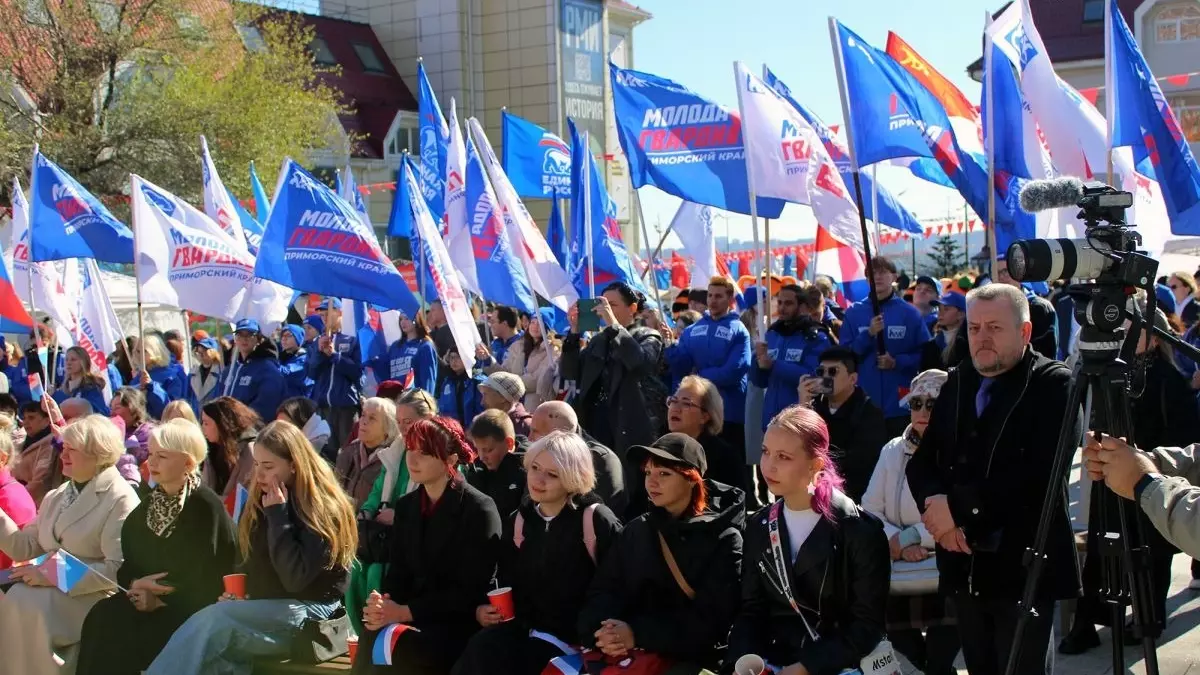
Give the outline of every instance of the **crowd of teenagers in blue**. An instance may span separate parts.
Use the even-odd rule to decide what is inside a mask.
[[[874,259],[875,298],[840,308],[828,279],[784,285],[779,279],[740,289],[724,277],[679,295],[668,321],[625,283],[611,283],[594,304],[600,329],[581,333],[575,307],[565,333],[555,334],[549,309],[530,316],[501,305],[487,308],[469,370],[437,302],[420,316],[399,318],[403,337],[376,358],[363,359],[357,338],[342,333],[341,302],[326,298],[302,324],[270,328],[238,320],[230,337],[148,333],[111,356],[107,381],[93,373],[86,351],[58,348],[53,325],[39,325],[26,350],[5,342],[0,416],[0,613],[19,611],[21,630],[11,634],[35,667],[89,675],[248,673],[265,664],[354,654],[353,672],[453,675],[774,673],[835,675],[849,669],[875,670],[898,650],[926,674],[948,675],[960,651],[973,675],[1002,672],[1016,615],[995,608],[1014,597],[1025,570],[1012,560],[1011,541],[990,549],[978,543],[975,524],[946,529],[929,504],[939,493],[935,450],[959,415],[933,415],[942,388],[977,377],[967,323],[968,303],[997,304],[1013,318],[1013,377],[1057,377],[1073,349],[1069,298],[1056,291],[1046,299],[1007,278],[907,279],[886,259]],[[1156,340],[1147,340],[1136,363],[1138,446],[1182,445],[1200,438],[1200,372]],[[1085,565],[1082,578],[1056,579],[1047,603],[1084,594],[1059,651],[1074,654],[1099,644],[1099,571]],[[1196,281],[1182,271],[1164,280],[1155,300],[1162,323],[1200,345]],[[1048,420],[1055,408],[998,375],[992,399],[970,405],[974,433],[989,434],[1001,398]],[[1048,673],[1049,626],[1035,621],[1033,647],[1025,649],[1017,673]],[[1164,606],[1174,548],[1153,541],[1157,606]],[[999,518],[1010,536],[1030,526],[1019,508]]]

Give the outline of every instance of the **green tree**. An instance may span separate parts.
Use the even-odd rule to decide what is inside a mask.
[[[195,0],[11,0],[0,4],[0,174],[6,191],[13,176],[26,177],[34,144],[96,195],[109,201],[128,192],[128,175],[133,172],[195,203],[201,196],[199,135],[206,135],[225,184],[239,196],[250,196],[247,163],[253,159],[268,174],[288,156],[303,162],[308,150],[327,147],[338,138],[336,114],[341,111],[341,94],[323,83],[324,72],[307,49],[314,35],[295,15],[248,4]]]
[[[942,278],[951,276],[963,267],[963,258],[960,243],[950,236],[942,236],[933,243],[930,252],[926,254],[928,261],[924,266],[926,271],[936,277]]]

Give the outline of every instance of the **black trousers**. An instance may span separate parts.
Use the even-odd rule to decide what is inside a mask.
[[[934,626],[927,629],[923,635],[921,629],[913,628],[888,631],[888,638],[895,649],[902,653],[920,670],[927,675],[956,675],[956,670],[953,665],[961,646],[957,626]]]
[[[373,631],[366,631],[361,635],[356,659],[351,670],[356,674],[387,675],[447,675],[472,633],[467,626],[451,626],[443,624],[424,624],[419,626],[420,632],[406,631],[399,636],[392,651],[392,665],[373,665],[374,644],[380,633]]]
[[[527,627],[517,621],[510,621],[480,631],[473,636],[451,671],[449,675],[540,675],[551,659],[562,656],[563,652],[547,641],[529,636]]]
[[[976,597],[964,592],[955,594],[958,627],[965,662],[970,675],[1001,675],[1005,672],[1014,638],[1019,612],[1017,601]],[[1019,675],[1051,675],[1053,669],[1052,654],[1048,649],[1053,626],[1054,601],[1047,601],[1036,604],[1037,615],[1030,618],[1021,637],[1021,651],[1015,673]]]
[[[165,607],[150,613],[138,611],[122,592],[100,601],[89,611],[82,628],[76,675],[138,675],[147,668],[170,639],[175,630],[181,626],[188,617]]]
[[[758,502],[757,493],[755,489],[754,466],[747,466],[745,462],[746,451],[745,430],[744,424],[725,421],[719,437],[731,446],[734,451],[734,457],[738,458],[736,463],[740,472],[740,484],[734,485],[745,493],[747,511],[757,510]]]

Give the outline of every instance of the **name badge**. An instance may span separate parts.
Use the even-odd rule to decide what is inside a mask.
[[[904,339],[907,332],[907,326],[888,326],[887,339]]]
[[[708,324],[694,324],[689,330],[690,334],[695,337],[707,336],[708,332]]]
[[[785,360],[791,362],[798,362],[802,360],[804,349],[788,349],[785,354]]]
[[[726,326],[717,326],[715,332],[715,336],[717,339],[728,340],[732,338],[732,332],[730,328]]]
[[[251,383],[252,376],[244,376],[239,379],[239,386],[249,386]]]

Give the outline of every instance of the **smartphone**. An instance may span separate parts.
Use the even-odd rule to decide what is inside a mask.
[[[821,380],[820,393],[827,396],[832,395],[834,390],[834,379],[831,377],[822,377]]]
[[[32,400],[36,402],[40,402],[45,397],[46,393],[43,387],[40,373],[28,374],[27,378]]]
[[[595,314],[594,309],[598,303],[598,298],[581,298],[578,302],[578,320],[577,318],[578,329],[580,333],[591,331],[599,331],[601,327],[599,317]]]

